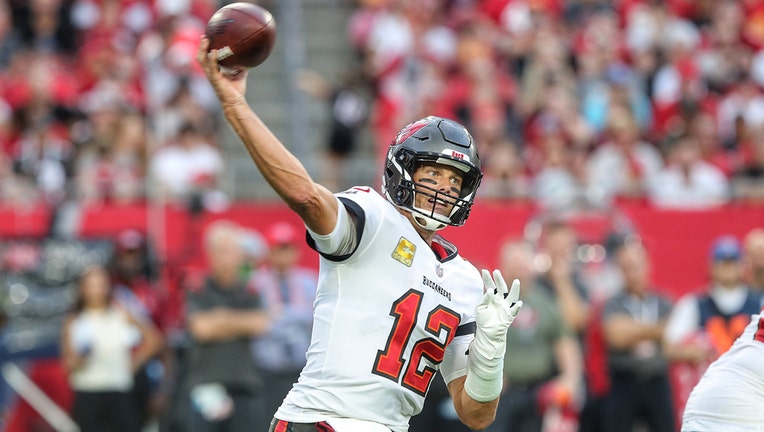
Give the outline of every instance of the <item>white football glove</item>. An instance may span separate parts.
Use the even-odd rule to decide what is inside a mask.
[[[483,298],[476,308],[476,331],[474,341],[470,344],[465,390],[470,397],[479,402],[487,402],[493,400],[500,394],[503,380],[503,361],[506,348],[507,331],[517,315],[523,303],[519,299],[520,284],[518,280],[514,280],[509,290],[499,270],[494,270],[493,276],[486,270],[482,270],[482,275],[485,287]]]

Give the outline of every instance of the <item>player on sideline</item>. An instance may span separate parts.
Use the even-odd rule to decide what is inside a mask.
[[[482,175],[475,145],[467,129],[453,121],[431,116],[406,126],[390,145],[383,178],[384,197],[370,187],[355,187],[336,195],[312,180],[302,165],[279,141],[246,103],[245,96],[246,71],[235,76],[221,75],[207,38],[202,37],[197,56],[220,101],[225,117],[237,133],[263,176],[289,207],[299,215],[307,228],[309,244],[320,254],[319,284],[314,305],[314,329],[304,370],[272,420],[270,432],[336,431],[341,432],[407,432],[409,418],[421,411],[427,390],[437,369],[442,373],[461,421],[474,430],[484,429],[493,421],[502,384],[502,372],[507,330],[521,307],[516,279],[509,290],[499,271],[480,271],[458,255],[456,248],[435,232],[448,225],[460,226],[466,220]]]
[[[711,432],[724,431],[745,432],[764,431],[764,307],[758,314],[754,315],[742,334],[735,342],[731,348],[711,364],[690,394],[684,411],[681,432]]]

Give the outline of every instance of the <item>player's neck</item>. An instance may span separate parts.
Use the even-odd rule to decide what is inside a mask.
[[[421,227],[414,219],[414,217],[411,212],[399,210],[409,221],[422,239],[426,241],[428,245],[431,245],[435,235],[435,231],[428,230]]]

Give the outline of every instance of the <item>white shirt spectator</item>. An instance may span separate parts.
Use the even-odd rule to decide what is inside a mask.
[[[673,163],[667,166],[651,179],[648,192],[649,199],[654,206],[662,208],[687,209],[705,209],[726,203],[729,199],[729,182],[724,173],[717,167],[701,159],[700,150],[695,140],[686,138],[679,141],[672,152]]]
[[[643,187],[647,187],[647,182],[661,171],[664,165],[663,159],[659,151],[652,145],[646,142],[638,141],[633,145],[628,154],[619,146],[612,144],[605,144],[594,152],[591,156],[588,165],[590,176],[589,184],[591,196],[598,197],[607,203],[615,196],[625,193],[632,187],[631,183],[635,181],[634,176],[638,176],[637,182]]]
[[[681,168],[674,166],[669,166],[654,178],[649,189],[649,198],[653,205],[662,208],[687,209],[705,209],[727,203],[729,196],[728,180],[718,168],[704,161],[699,161],[690,167],[690,171],[685,175],[681,172]]]
[[[224,167],[223,159],[219,151],[211,145],[203,141],[195,133],[181,132],[180,144],[171,144],[157,151],[151,163],[150,171],[152,177],[160,188],[160,192],[170,199],[185,199],[194,191],[199,189],[210,190],[222,172]]]

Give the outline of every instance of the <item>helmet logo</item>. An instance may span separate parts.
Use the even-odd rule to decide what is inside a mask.
[[[451,157],[453,157],[455,159],[461,160],[465,160],[465,159],[469,160],[469,159],[466,154],[451,150]]]
[[[430,123],[429,119],[422,119],[422,120],[412,123],[399,132],[392,144],[393,145],[399,144],[407,139],[412,136],[412,135],[426,126]]]

